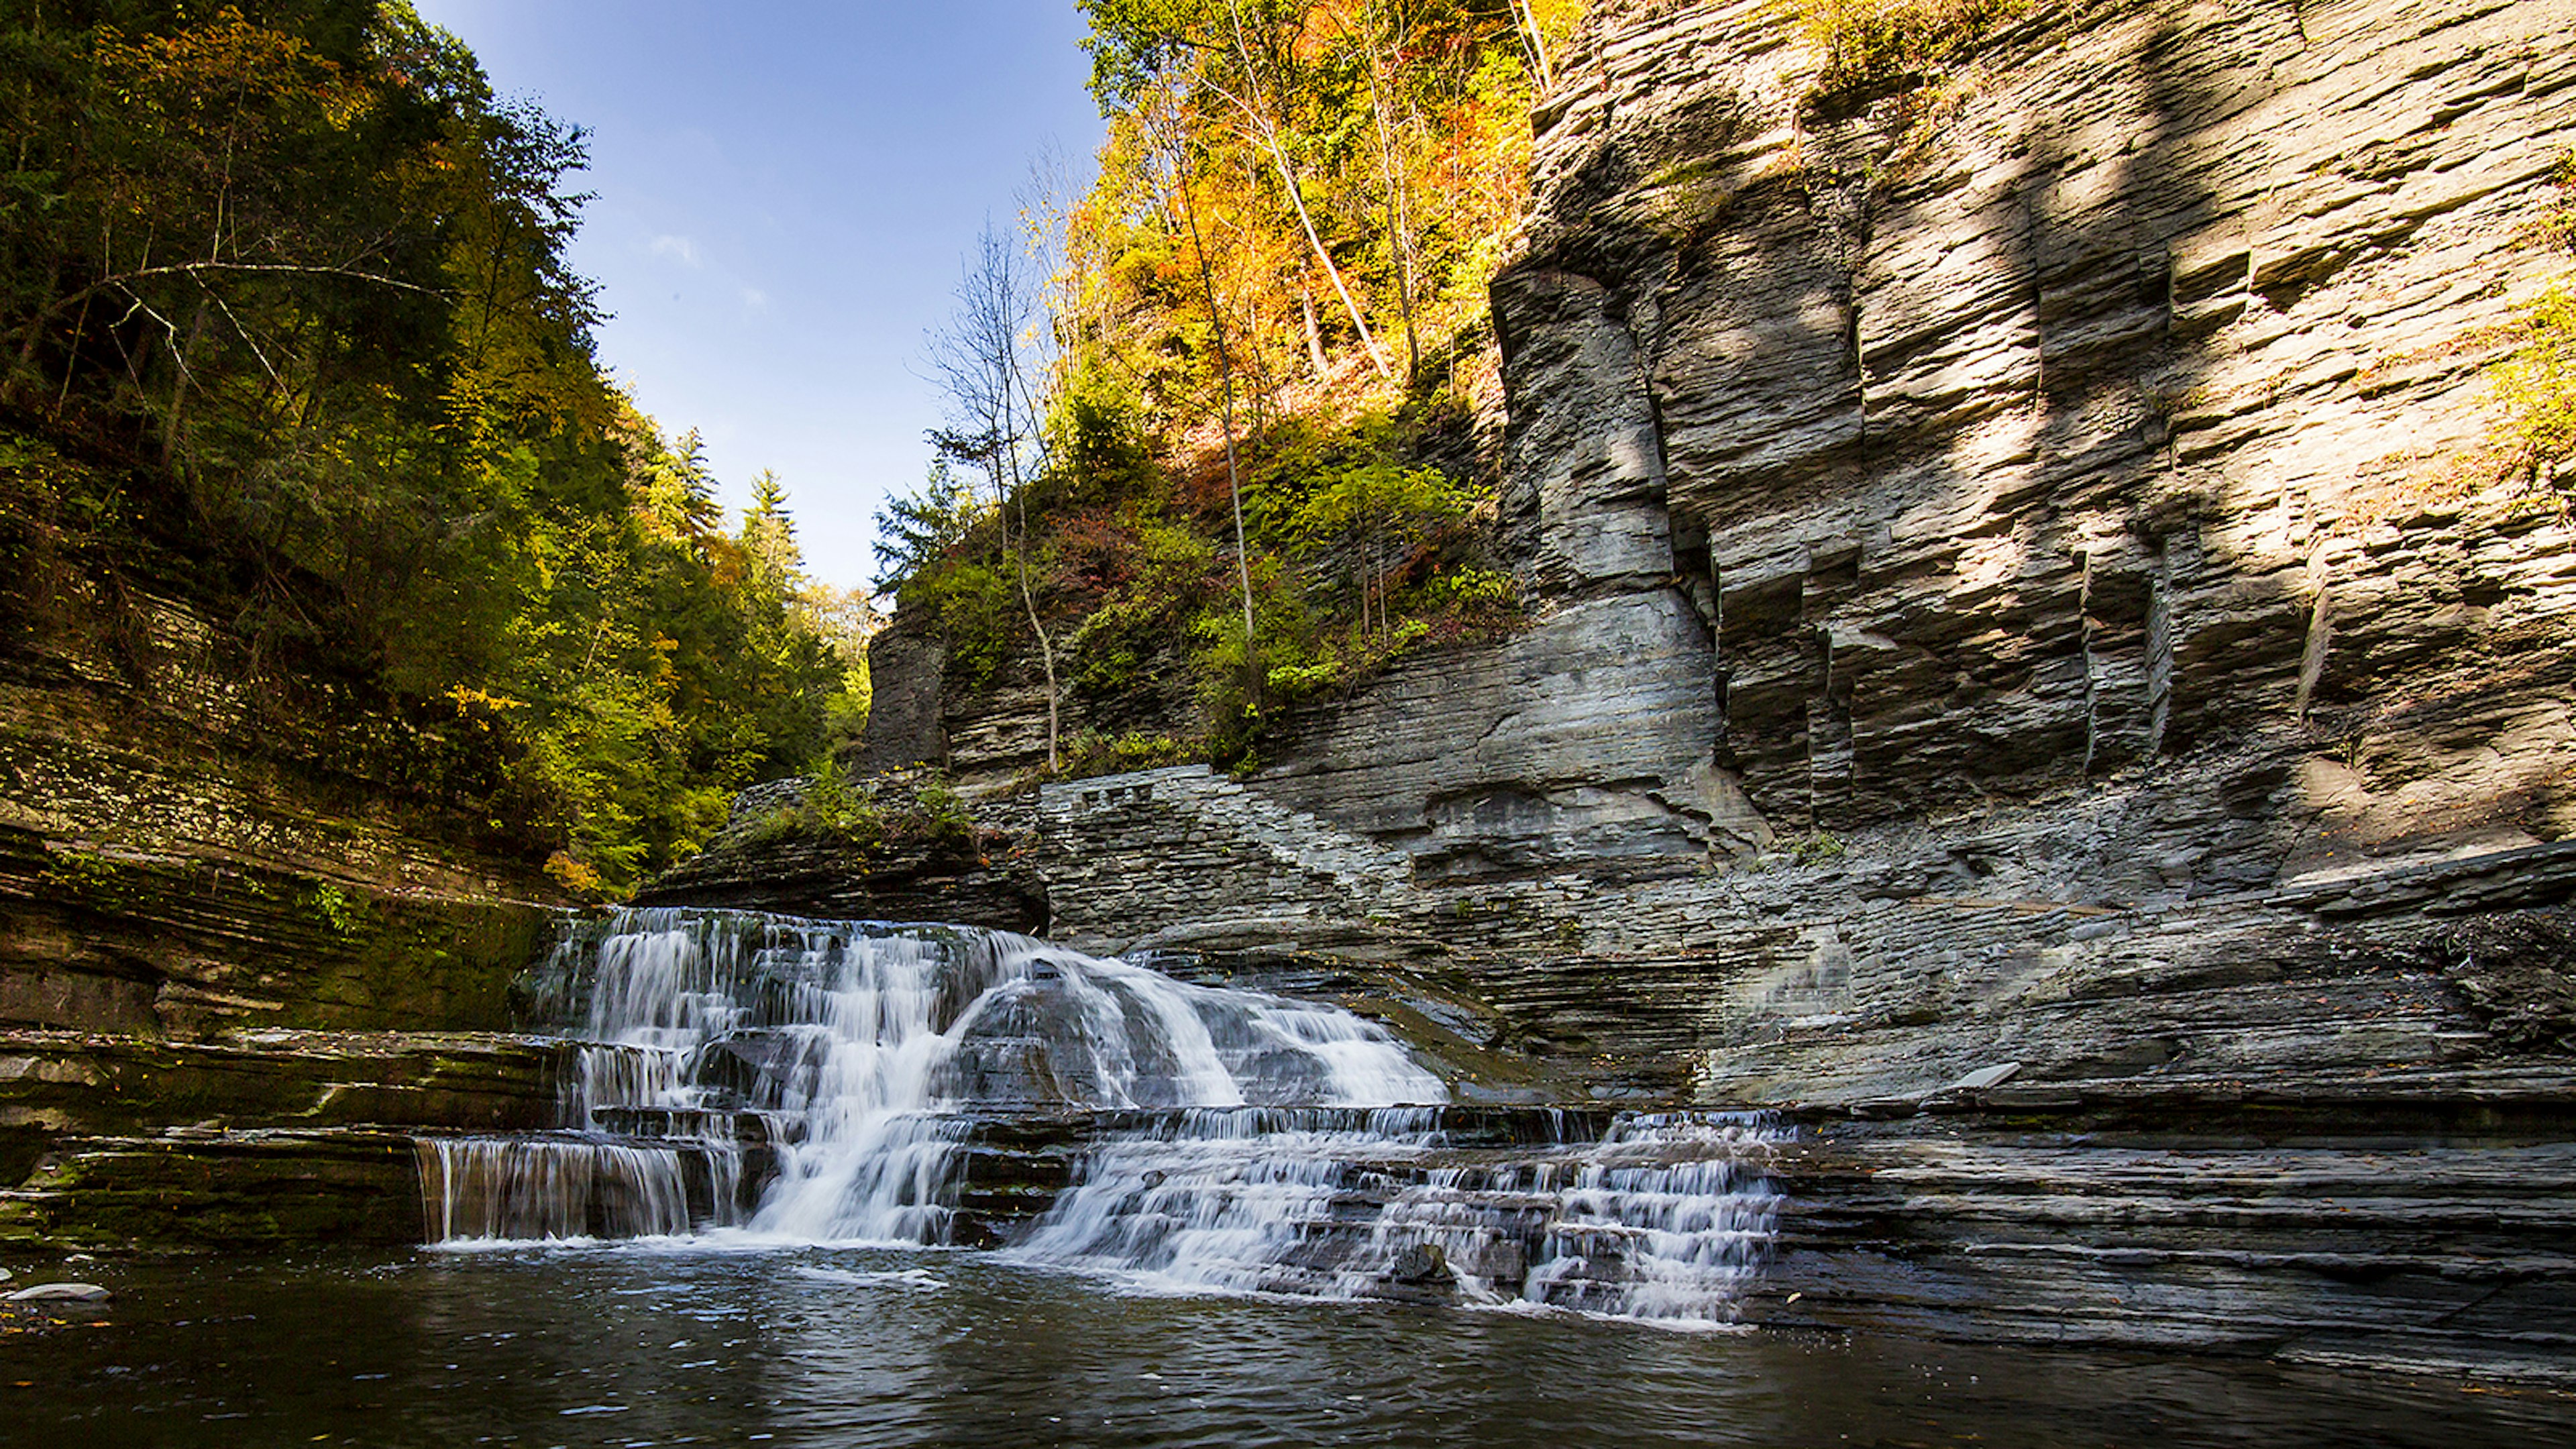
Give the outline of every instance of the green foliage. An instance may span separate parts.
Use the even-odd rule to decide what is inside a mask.
[[[1037,208],[1067,225],[1044,332],[1060,349],[1037,407],[977,381],[1009,347],[989,340],[958,366],[974,305],[934,351],[955,396],[1005,405],[964,407],[933,445],[989,480],[980,501],[944,466],[880,517],[882,583],[945,641],[949,689],[1035,684],[1042,668],[1090,728],[1056,764],[1080,772],[1191,749],[1240,766],[1284,709],[1353,689],[1405,655],[1508,630],[1518,613],[1510,581],[1484,564],[1469,365],[1490,357],[1489,284],[1526,197],[1529,101],[1579,7],[1570,1],[1389,6],[1350,0],[1084,0],[1095,95],[1111,124],[1096,183],[1075,205]],[[1044,438],[994,454],[997,439],[1035,411]]]
[[[739,535],[726,537],[694,438],[673,450],[594,365],[592,289],[564,261],[581,205],[582,134],[530,107],[495,100],[470,51],[396,1],[380,5],[281,4],[232,9],[75,3],[0,12],[0,114],[12,145],[0,162],[0,407],[46,448],[85,460],[27,528],[81,531],[108,558],[183,539],[189,590],[237,631],[255,668],[254,698],[284,698],[323,678],[363,690],[440,740],[414,782],[527,852],[569,889],[617,892],[696,845],[719,823],[731,789],[811,756],[850,668],[849,650],[816,626],[775,480]]]
[[[934,776],[920,785],[916,792],[917,812],[905,823],[909,832],[927,840],[934,852],[951,856],[972,856],[976,843],[976,828],[962,798],[948,781]]]
[[[1816,866],[1829,864],[1843,858],[1849,852],[1846,843],[1829,833],[1818,830],[1798,839],[1789,846],[1788,853],[1795,863],[1802,866]]]
[[[313,913],[332,933],[345,939],[365,933],[373,924],[371,908],[363,898],[353,898],[332,882],[325,881],[316,885],[310,893],[309,900]]]
[[[802,804],[802,816],[808,828],[865,847],[883,839],[884,823],[868,797],[852,788],[834,758],[826,754],[811,778]]]
[[[1072,215],[1070,274],[1060,315],[1072,377],[1107,381],[1136,404],[1150,433],[1165,436],[1216,418],[1226,386],[1257,420],[1303,405],[1294,390],[1311,382],[1341,388],[1335,356],[1365,369],[1360,387],[1384,396],[1441,387],[1487,315],[1489,284],[1528,193],[1529,107],[1545,64],[1534,47],[1560,39],[1581,7],[1563,0],[1387,5],[1350,0],[1084,0],[1094,95],[1110,125],[1098,182]]]
[[[2558,460],[2576,456],[2576,285],[2564,279],[2546,289],[2522,315],[2520,344],[2492,372],[2494,390],[2506,413],[2504,435],[2508,445],[2529,461]]]
[[[938,623],[946,649],[946,669],[949,680],[971,691],[991,683],[1025,627],[1012,575],[996,563],[958,560],[927,576],[916,576],[917,588],[907,588],[907,598],[920,598]]]
[[[2529,226],[2523,238],[2552,249],[2576,252],[2576,150],[2562,154],[2550,175],[2549,182],[2558,194]]]
[[[1425,610],[1439,613],[1462,614],[1511,610],[1517,606],[1517,587],[1508,575],[1475,565],[1467,565],[1430,577],[1421,588],[1420,599]]]
[[[889,838],[888,822],[869,793],[852,784],[832,757],[826,754],[807,780],[802,794],[793,802],[762,814],[750,826],[746,837],[753,845],[774,845],[793,840],[827,839],[850,850],[862,858],[875,854]]]
[[[1067,745],[1060,777],[1077,778],[1157,768],[1203,760],[1208,756],[1205,741],[1132,730],[1113,735],[1093,730],[1078,731]]]
[[[1086,584],[1097,590],[1098,601],[1066,641],[1076,690],[1100,698],[1138,685],[1157,664],[1178,663],[1175,648],[1195,607],[1220,593],[1215,543],[1159,511],[1137,510],[1124,522],[1085,528],[1082,519],[1058,530],[1049,545],[1050,572],[1062,585],[1060,592],[1080,597]]]
[[[1803,29],[1824,52],[1825,68],[1817,83],[1819,96],[1836,97],[1882,94],[1919,83],[1975,46],[2000,25],[2028,11],[2029,0],[1787,0]]]
[[[881,592],[897,592],[905,582],[962,547],[983,512],[947,457],[935,458],[923,487],[914,493],[890,500],[888,507],[876,513],[874,551],[878,565],[876,585]]]

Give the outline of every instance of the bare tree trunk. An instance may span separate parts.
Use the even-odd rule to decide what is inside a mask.
[[[1325,380],[1329,373],[1329,361],[1321,338],[1311,292],[1301,281],[1300,298],[1304,335],[1313,372],[1319,382]]]
[[[1007,243],[988,224],[958,291],[960,311],[955,322],[932,338],[932,356],[963,429],[934,431],[931,439],[947,455],[985,469],[996,491],[996,524],[1002,561],[1010,565],[1040,653],[1047,689],[1047,752],[1050,771],[1061,766],[1061,689],[1051,636],[1036,603],[1028,562],[1027,484],[1020,456],[1025,443],[1022,398],[1033,398],[1019,354],[1021,328],[1030,300]],[[1022,511],[1019,546],[1012,545],[1010,509],[1015,496]],[[1027,424],[1036,422],[1032,400]]]
[[[1512,14],[1531,65],[1531,73],[1539,94],[1543,96],[1554,89],[1555,80],[1551,61],[1546,51],[1544,37],[1533,5],[1526,0],[1511,0]]]
[[[1046,686],[1047,714],[1047,768],[1051,774],[1060,768],[1060,692],[1051,638],[1034,600],[1027,560],[1028,527],[1026,509],[1027,485],[1019,466],[1017,394],[1024,389],[1016,348],[1016,329],[1001,334],[1002,450],[1012,493],[1021,508],[1019,549],[1010,551],[1005,530],[1005,548],[1013,557],[1020,595],[1040,650]],[[997,510],[997,520],[1007,516],[1007,507]]]
[[[1381,378],[1394,380],[1390,364],[1342,277],[1340,270],[1323,244],[1304,203],[1292,168],[1275,132],[1265,135],[1267,146],[1308,242],[1351,320],[1364,349]]]
[[[1019,591],[1040,650],[1046,686],[1047,710],[1047,767],[1051,773],[1060,768],[1060,691],[1051,637],[1034,602],[1026,558],[1027,527],[1024,489],[1014,488],[1019,493],[1022,511],[1021,547],[1015,555]]]
[[[1419,335],[1413,295],[1410,231],[1405,182],[1395,160],[1393,143],[1386,117],[1385,89],[1381,82],[1376,38],[1373,29],[1363,42],[1367,45],[1372,109],[1383,174],[1388,190],[1388,222],[1406,342],[1408,387],[1419,377],[1421,368]]]
[[[1211,86],[1244,112],[1277,171],[1288,200],[1313,251],[1351,319],[1360,340],[1380,377],[1392,381],[1393,374],[1384,354],[1313,223],[1275,123],[1262,108],[1258,76],[1244,33],[1237,0],[1228,0],[1235,33],[1236,53],[1242,64],[1249,98],[1234,97],[1220,87]]]
[[[1185,141],[1176,137],[1173,142],[1176,189],[1191,238],[1216,345],[1221,390],[1224,442],[1245,636],[1246,697],[1257,705],[1261,695],[1262,674],[1257,664],[1255,621],[1248,571],[1248,551],[1242,517],[1240,471],[1235,438],[1234,400],[1229,352],[1212,272],[1189,189]]]
[[[1256,389],[1251,399],[1251,434],[1257,438],[1267,433],[1267,408],[1275,406],[1279,386],[1267,365],[1266,350],[1261,341],[1264,332],[1260,311],[1260,295],[1257,289],[1248,300],[1250,315],[1242,335],[1248,339]],[[1247,195],[1257,192],[1259,185],[1259,167],[1247,153],[1243,158]],[[1245,243],[1248,253],[1252,242],[1251,223],[1248,218],[1244,223]]]

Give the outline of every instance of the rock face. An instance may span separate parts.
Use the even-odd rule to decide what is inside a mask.
[[[2361,857],[2509,848],[2567,833],[2576,580],[2564,499],[2539,475],[2489,481],[2471,465],[2492,419],[2481,369],[2510,343],[2509,321],[2563,259],[2512,239],[2554,199],[2546,178],[2576,137],[2563,7],[2466,3],[2417,6],[2048,8],[1989,40],[1958,76],[1869,105],[1818,93],[1814,56],[1763,6],[1596,6],[1583,61],[1541,113],[1536,213],[1495,297],[1512,408],[1502,527],[1545,621],[1497,651],[1420,661],[1361,698],[1301,720],[1297,743],[1259,783],[1295,806],[1405,849],[1428,878],[1660,855],[1741,857],[1780,838],[1918,826],[1969,837],[2018,807],[2134,791],[2159,805],[2214,790],[2221,815],[2168,826],[2136,863],[2201,891],[2265,882]]]
[[[422,1192],[413,1144],[415,1136],[527,1131],[555,1126],[576,1049],[557,1041],[475,1034],[306,1032],[269,1030],[189,1042],[64,1032],[0,1032],[0,1180],[0,1242],[46,1247],[246,1249],[329,1242],[395,1246],[423,1241]]]
[[[740,792],[727,825],[703,850],[647,883],[633,899],[640,906],[677,905],[741,909],[820,918],[942,922],[1037,934],[1049,927],[1046,886],[1027,857],[1030,838],[1007,800],[980,805],[976,819],[941,831],[930,827],[917,798],[921,775],[892,772],[862,786],[882,821],[878,838],[863,844],[798,821],[795,813],[804,800],[805,780],[783,781]]]
[[[1494,296],[1511,408],[1500,529],[1537,621],[1513,640],[1409,660],[1359,696],[1297,715],[1243,789],[1316,840],[1292,849],[1199,811],[1119,858],[1078,830],[1044,862],[1059,930],[1098,942],[1150,935],[1198,895],[1264,914],[1315,886],[1302,914],[1383,915],[1507,954],[1677,963],[1713,980],[1712,1040],[1752,1045],[1803,1019],[1929,1021],[2022,994],[2049,973],[2194,973],[2177,955],[2284,964],[2362,916],[2545,905],[2565,896],[2555,850],[2576,818],[2576,541],[2554,467],[2502,476],[2482,448],[2496,416],[2483,370],[2512,342],[2510,322],[2565,259],[2528,240],[2576,133],[2576,48],[2564,4],[2046,6],[1986,37],[1946,74],[1824,91],[1817,50],[1775,6],[1599,4],[1539,116],[1535,208]],[[1007,692],[900,711],[886,748],[976,766],[1027,714]],[[1248,850],[1212,892],[1158,891],[1150,849]],[[938,688],[928,658],[879,682],[918,706]],[[1088,781],[1047,819],[1068,821],[1118,784]],[[1721,1064],[1712,1082],[1777,1083]]]
[[[2508,322],[2565,260],[2523,239],[2558,196],[2547,177],[2576,142],[2576,37],[2565,6],[2446,0],[2417,6],[2045,7],[1985,38],[1939,81],[1821,91],[1820,59],[1789,17],[1753,4],[1601,4],[1539,116],[1534,214],[1494,294],[1511,408],[1500,529],[1539,619],[1514,640],[1407,661],[1361,696],[1298,715],[1250,779],[1179,769],[1045,787],[1039,854],[1057,935],[1113,947],[1211,917],[1371,924],[1434,939],[1477,974],[1513,1040],[1591,1064],[1598,1091],[1845,1105],[1919,1095],[2005,1059],[2028,1081],[2256,1076],[2296,1080],[2565,1058],[2565,903],[2576,885],[2576,541],[2553,467],[2504,477],[2482,451],[2495,415],[2483,369],[2512,341]],[[1011,702],[947,699],[948,736],[994,733]]]
[[[103,617],[127,617],[129,634],[104,636],[20,609],[13,592],[0,596],[0,833],[0,1025],[188,1035],[258,1027],[502,1029],[509,1025],[508,983],[549,936],[545,881],[521,863],[464,848],[476,829],[429,803],[401,777],[403,758],[423,747],[410,725],[329,698],[280,704],[248,698],[246,658],[178,596],[91,602]]]
[[[2036,1107],[1995,1102],[1915,1124],[1831,1126],[1780,1152],[1774,1179],[1786,1190],[1776,1254],[1747,1318],[1773,1324],[1889,1327],[1934,1336],[2051,1344],[2092,1343],[2266,1354],[2288,1362],[2568,1382],[2567,1346],[2576,1327],[2576,1279],[2566,1268],[2569,1212],[2576,1209],[2576,1164],[2561,1096],[2552,1142],[2390,1137],[2385,1114],[2356,1099],[2158,1105],[2162,1132],[2124,1131],[2106,1102]],[[2296,1122],[2306,1141],[2265,1142]]]
[[[1945,84],[1849,112],[1753,6],[1603,6],[1588,71],[1552,103],[1525,259],[1498,289],[1518,437],[1553,437],[1615,404],[1617,359],[1634,355],[1629,412],[1649,411],[1680,586],[1711,603],[1720,762],[1774,831],[1840,831],[1989,810],[2216,753],[2343,756],[2241,803],[2272,828],[2221,851],[2275,868],[2354,848],[2553,839],[2567,830],[2569,725],[2553,684],[2569,667],[2569,541],[2563,501],[2529,478],[2480,489],[2447,477],[2488,426],[2481,369],[2509,340],[2503,326],[2561,260],[2511,238],[2553,198],[2544,177],[2576,138],[2563,7],[2468,4],[2044,9],[1990,41]],[[1558,516],[1596,512],[1545,468],[1510,473],[1540,587],[1562,588]],[[1637,487],[1610,470],[1600,485],[1612,510],[1634,510]],[[1635,425],[1614,418],[1589,435],[1624,453]]]
[[[265,1247],[322,1242],[418,1243],[423,1227],[413,1135],[552,1126],[563,1069],[561,1048],[492,1034],[512,1025],[512,982],[554,934],[546,881],[449,803],[425,762],[462,758],[437,721],[403,717],[341,678],[257,667],[198,589],[209,569],[136,544],[113,559],[30,547],[26,530],[0,527],[0,1240],[26,1247]],[[15,475],[0,477],[0,499],[17,499]]]
[[[1941,76],[1860,77],[1833,90],[1792,13],[1750,0],[1604,0],[1537,115],[1535,207],[1494,297],[1510,411],[1499,528],[1537,622],[1509,642],[1409,660],[1359,696],[1297,715],[1248,779],[1183,768],[1046,786],[1038,852],[1058,935],[1113,948],[1236,922],[1289,977],[1350,932],[1424,942],[1483,999],[1473,1030],[1594,1095],[1785,1106],[1837,1142],[1784,1169],[1801,1212],[1778,1282],[1821,1320],[1900,1319],[1945,1332],[2266,1346],[2298,1357],[2451,1363],[2563,1353],[2576,1249],[2563,1229],[2576,871],[2576,540],[2564,491],[2576,459],[2500,467],[2487,369],[2567,257],[2532,240],[2576,135],[2576,12],[2561,0],[2037,6],[1978,40]],[[944,700],[948,745],[1002,730],[1010,701]],[[1944,1091],[2010,1061],[2008,1081]]]

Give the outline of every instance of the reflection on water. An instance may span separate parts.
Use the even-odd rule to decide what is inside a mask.
[[[1245,1298],[1118,1297],[1091,1281],[966,1254],[637,1246],[423,1253],[400,1260],[84,1266],[121,1295],[100,1326],[0,1337],[0,1445],[362,1445],[1481,1445],[2132,1445],[2515,1444],[2563,1443],[2576,1406],[2565,1398],[2280,1370],[2271,1365],[1750,1333],[1674,1333],[1549,1313],[1509,1314]]]

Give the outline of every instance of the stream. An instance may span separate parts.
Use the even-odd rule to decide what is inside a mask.
[[[1337,1008],[1200,985],[999,932],[641,910],[576,928],[532,985],[536,1005],[582,1046],[552,1132],[417,1139],[427,1244],[408,1253],[80,1263],[116,1300],[0,1321],[0,1445],[1187,1445],[2073,1445],[2536,1444],[2569,1441],[2566,1398],[2463,1384],[2349,1377],[2259,1361],[1932,1343],[1870,1333],[1750,1331],[1736,1321],[1770,1254],[1782,1199],[1764,1169],[1783,1132],[1764,1115],[1498,1104],[1429,1070],[1383,1029]]]
[[[95,1327],[0,1336],[0,1444],[112,1449],[221,1445],[455,1445],[1100,1446],[1470,1445],[1538,1449],[1600,1444],[2195,1446],[2566,1444],[2565,1399],[2287,1369],[2258,1362],[1949,1345],[1865,1336],[1659,1330],[1556,1310],[1485,1312],[1278,1297],[1111,1291],[1087,1276],[956,1250],[736,1248],[668,1241],[617,1245],[427,1250],[389,1260],[324,1255],[264,1262],[88,1265],[120,1298]]]

